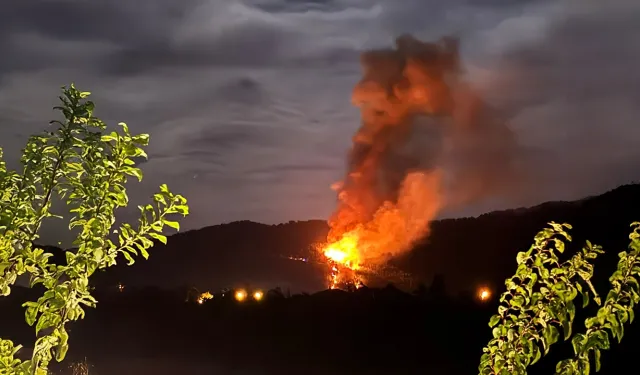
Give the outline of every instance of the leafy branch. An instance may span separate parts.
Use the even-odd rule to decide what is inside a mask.
[[[507,290],[501,295],[498,313],[491,317],[489,324],[492,329],[493,337],[484,349],[479,368],[479,374],[526,374],[526,368],[539,360],[560,337],[559,329],[563,330],[565,340],[571,336],[571,329],[575,316],[575,307],[574,300],[579,292],[583,297],[583,305],[588,302],[589,291],[583,290],[586,285],[599,304],[599,298],[590,281],[593,275],[593,267],[590,262],[603,252],[601,248],[588,242],[581,251],[565,262],[560,261],[557,253],[563,253],[565,249],[565,241],[571,241],[571,237],[566,230],[572,227],[567,224],[559,224],[551,222],[549,227],[539,232],[534,239],[534,243],[528,251],[518,253],[517,258],[518,267],[515,275],[505,281]]]
[[[66,323],[84,318],[85,307],[95,307],[97,302],[90,292],[89,277],[97,270],[115,265],[121,253],[130,265],[134,263],[134,256],[141,255],[146,259],[155,240],[166,243],[165,226],[179,230],[179,223],[169,218],[174,214],[188,215],[189,210],[184,197],[172,193],[166,185],[161,185],[159,192],[153,196],[153,204],[139,206],[140,217],[136,228],[126,223],[114,230],[116,209],[128,206],[129,200],[125,186],[131,176],[142,181],[142,172],[136,165],[136,158],[147,158],[144,147],[148,145],[149,135],[132,135],[126,124],[120,123],[121,131],[104,134],[107,125],[93,115],[94,103],[88,100],[89,93],[79,91],[73,85],[63,89],[60,106],[54,108],[62,113],[64,121],[51,121],[54,131],[29,138],[21,159],[22,173],[7,170],[0,151],[0,276],[0,295],[9,295],[11,287],[21,275],[28,274],[31,288],[41,283],[45,292],[37,301],[24,302],[26,323],[35,327],[37,337],[31,360],[21,361],[15,357],[21,347],[8,340],[0,340],[0,374],[46,374],[48,364],[54,357],[58,361],[63,360],[68,349],[69,336],[66,330]],[[65,201],[69,215],[69,230],[78,232],[74,243],[78,250],[66,252],[66,264],[49,264],[52,254],[33,245],[43,221],[48,218],[63,218],[50,211],[56,196]],[[117,244],[110,239],[117,237]]]
[[[629,237],[631,242],[629,247],[630,251],[619,252],[619,261],[616,270],[610,278],[611,288],[603,305],[599,308],[595,317],[591,317],[585,320],[586,333],[577,333],[572,341],[575,357],[559,362],[556,368],[556,373],[565,375],[582,374],[588,375],[591,370],[590,356],[592,353],[594,359],[596,372],[600,370],[601,365],[600,361],[601,351],[610,349],[609,334],[620,343],[624,334],[624,324],[634,322],[634,308],[640,301],[640,287],[638,280],[640,273],[640,222],[632,223],[633,230]]]
[[[493,329],[493,338],[483,350],[479,370],[479,374],[526,374],[529,366],[537,362],[560,337],[559,329],[563,329],[565,341],[571,338],[575,356],[557,363],[556,374],[563,375],[590,374],[592,357],[597,371],[601,369],[601,352],[611,348],[610,336],[620,342],[624,334],[624,325],[634,321],[634,309],[640,301],[640,222],[632,223],[633,230],[629,237],[631,241],[628,251],[620,252],[617,268],[610,278],[611,287],[603,304],[591,282],[594,269],[593,262],[603,250],[587,241],[585,247],[569,260],[561,263],[555,251],[564,253],[565,240],[570,241],[572,237],[564,230],[572,228],[567,224],[559,224],[551,222],[550,226],[537,234],[531,248],[526,252],[520,252],[517,256],[518,267],[515,276],[506,280],[507,291],[501,296],[497,314],[491,317],[489,324]],[[574,300],[579,292],[583,297],[583,308],[588,306],[590,294],[599,306],[597,314],[585,320],[586,333],[571,334],[576,310]]]

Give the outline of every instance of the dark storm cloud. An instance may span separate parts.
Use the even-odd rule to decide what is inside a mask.
[[[247,173],[254,174],[272,173],[273,172],[282,173],[286,173],[297,172],[304,173],[310,171],[324,170],[329,171],[333,170],[335,166],[329,163],[311,163],[309,164],[288,164],[275,166],[274,168],[268,169],[251,169],[246,171]]]
[[[502,56],[497,69],[509,73],[495,78],[487,91],[494,102],[510,114],[510,120],[523,143],[538,150],[537,157],[523,160],[536,177],[547,182],[539,187],[544,198],[562,197],[567,199],[593,194],[620,184],[631,182],[640,176],[640,150],[632,145],[640,136],[640,131],[634,124],[640,117],[640,110],[637,105],[640,95],[640,72],[637,68],[640,58],[640,25],[636,21],[640,15],[640,4],[630,1],[615,1],[605,4],[586,4],[567,12],[564,21],[554,25],[548,29],[544,38],[534,43],[514,47]]]
[[[146,44],[129,46],[118,52],[109,63],[106,68],[110,74],[132,74],[142,72],[157,67],[176,67],[229,66],[253,68],[267,65],[274,66],[286,62],[276,53],[287,34],[259,25],[252,25],[240,30],[227,33],[224,37],[218,40],[206,42],[197,42],[190,45],[173,45],[167,40]]]
[[[0,134],[8,159],[16,158],[20,144],[16,140],[43,128],[52,117],[58,87],[73,81],[81,88],[94,92],[98,114],[110,123],[126,121],[134,131],[151,133],[150,160],[142,165],[146,182],[132,189],[132,198],[143,198],[164,181],[190,198],[194,206],[186,228],[239,219],[273,222],[328,216],[336,199],[328,186],[342,175],[351,135],[359,124],[357,110],[350,105],[350,93],[360,74],[358,54],[364,49],[389,46],[397,35],[407,32],[429,41],[446,34],[459,35],[468,76],[486,95],[490,103],[506,116],[522,147],[517,162],[536,181],[535,190],[517,192],[519,201],[502,199],[466,212],[556,198],[571,198],[638,178],[637,118],[640,57],[637,2],[618,0],[602,2],[471,0],[440,1],[408,0],[137,0],[49,0],[4,1],[0,13]]]
[[[264,144],[269,141],[269,135],[267,131],[255,126],[229,126],[207,129],[203,129],[203,131],[193,134],[188,141],[186,145],[196,148],[200,147],[223,151],[247,147],[254,147],[258,145]]]
[[[6,35],[14,33],[35,33],[58,39],[74,41],[83,40],[101,40],[121,44],[134,43],[163,35],[169,31],[172,25],[178,23],[189,9],[198,2],[186,0],[179,3],[169,0],[140,0],[135,2],[104,0],[97,0],[88,2],[75,0],[19,1],[12,0],[3,4],[0,14],[0,30]]]

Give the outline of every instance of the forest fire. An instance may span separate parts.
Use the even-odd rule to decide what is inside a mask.
[[[419,115],[432,115],[451,112],[452,98],[445,80],[447,74],[457,72],[457,42],[445,39],[439,44],[423,43],[409,36],[402,36],[396,42],[396,49],[364,52],[361,59],[365,77],[354,88],[352,102],[361,109],[362,125],[354,137],[349,159],[349,169],[346,179],[337,186],[339,205],[329,222],[331,228],[328,238],[328,244],[323,251],[324,255],[339,266],[332,266],[332,287],[341,279],[341,268],[357,271],[362,263],[382,264],[391,257],[405,251],[416,241],[426,234],[429,222],[434,218],[441,206],[440,186],[441,172],[431,165],[422,165],[420,158],[414,158],[401,152],[411,132],[414,118]]]
[[[347,233],[338,241],[328,245],[324,250],[324,256],[328,259],[331,270],[329,278],[329,285],[330,289],[335,289],[340,287],[345,284],[354,283],[358,284],[358,280],[354,280],[356,271],[360,268],[360,261],[358,251],[358,239],[354,233]],[[352,271],[354,272],[347,272],[347,270]]]
[[[330,264],[330,286],[335,287],[363,269],[384,265],[392,258],[409,250],[429,233],[429,225],[446,206],[468,202],[490,194],[500,182],[497,178],[509,170],[511,134],[505,124],[492,118],[481,100],[461,81],[457,41],[446,37],[436,43],[424,43],[407,34],[398,38],[394,49],[366,51],[360,56],[364,74],[353,90],[352,103],[361,110],[361,126],[353,137],[353,144],[349,154],[346,178],[332,187],[338,192],[338,206],[329,220],[330,231],[321,252]]]
[[[341,264],[330,261],[331,271],[329,277],[329,289],[343,289],[347,290],[358,289],[364,285],[364,277],[357,270]]]
[[[327,246],[324,251],[324,255],[330,260],[337,263],[352,269],[356,270],[359,265],[358,253],[357,249],[358,243],[358,238],[350,233],[345,235],[338,241]]]

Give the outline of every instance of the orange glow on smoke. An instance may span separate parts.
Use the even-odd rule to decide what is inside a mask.
[[[353,89],[351,103],[360,109],[361,125],[352,138],[352,145],[348,155],[348,171],[342,180],[330,186],[337,193],[338,205],[328,221],[330,230],[321,252],[329,263],[329,282],[332,289],[344,282],[354,282],[364,272],[386,264],[389,260],[410,250],[416,243],[430,234],[430,224],[444,208],[460,206],[486,197],[511,186],[505,178],[511,175],[511,153],[515,146],[512,134],[506,124],[496,118],[472,88],[464,82],[463,70],[460,65],[457,40],[446,37],[435,43],[424,43],[407,34],[397,38],[394,48],[366,51],[361,56],[363,76]],[[486,301],[491,298],[490,289],[477,297]]]
[[[353,143],[349,157],[349,169],[344,180],[331,186],[338,194],[338,206],[329,221],[330,232],[322,252],[331,265],[330,287],[334,288],[346,278],[353,280],[360,268],[384,264],[391,258],[409,250],[416,242],[428,235],[429,224],[443,208],[444,200],[441,191],[444,173],[433,162],[425,165],[390,167],[394,159],[394,152],[399,152],[411,136],[412,126],[418,118],[452,114],[453,98],[449,85],[451,77],[458,73],[457,41],[444,39],[437,43],[423,43],[409,36],[397,38],[395,49],[364,52],[361,58],[363,77],[353,90],[351,102],[361,110],[361,127],[353,137]]]
[[[365,264],[373,265],[382,264],[393,256],[408,250],[413,243],[427,234],[429,221],[438,213],[442,199],[438,192],[441,176],[441,171],[433,171],[429,173],[414,172],[407,176],[400,191],[397,203],[386,202],[376,211],[371,220],[357,225],[352,229],[340,235],[333,230],[330,234],[338,239],[328,243],[322,250],[325,257],[339,267],[332,266],[329,283],[330,288],[335,289],[340,283],[349,281],[357,283],[357,280],[345,280],[346,276],[340,269],[347,269],[351,271],[358,271]],[[331,229],[342,227],[338,226]]]

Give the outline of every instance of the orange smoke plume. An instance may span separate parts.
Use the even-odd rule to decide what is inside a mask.
[[[406,35],[397,39],[395,49],[367,51],[360,57],[364,75],[353,91],[352,102],[361,109],[362,124],[354,136],[346,179],[331,186],[338,194],[339,203],[335,212],[329,220],[330,230],[323,252],[328,259],[344,267],[356,270],[364,264],[383,264],[392,257],[408,250],[419,240],[428,235],[429,225],[445,206],[445,190],[463,190],[446,182],[457,173],[466,175],[457,179],[483,190],[482,179],[484,170],[474,179],[475,168],[469,168],[469,164],[459,163],[460,156],[473,157],[480,156],[454,152],[448,170],[442,144],[436,147],[423,144],[411,146],[411,140],[420,129],[429,129],[427,122],[436,123],[434,133],[444,134],[442,129],[446,123],[458,123],[450,143],[456,149],[471,149],[460,145],[477,144],[455,135],[467,134],[484,107],[468,89],[458,82],[460,71],[457,40],[445,38],[436,43],[425,43]],[[465,200],[471,200],[477,194],[464,190]],[[456,106],[465,108],[464,113],[456,112]],[[487,133],[481,129],[478,134]]]

